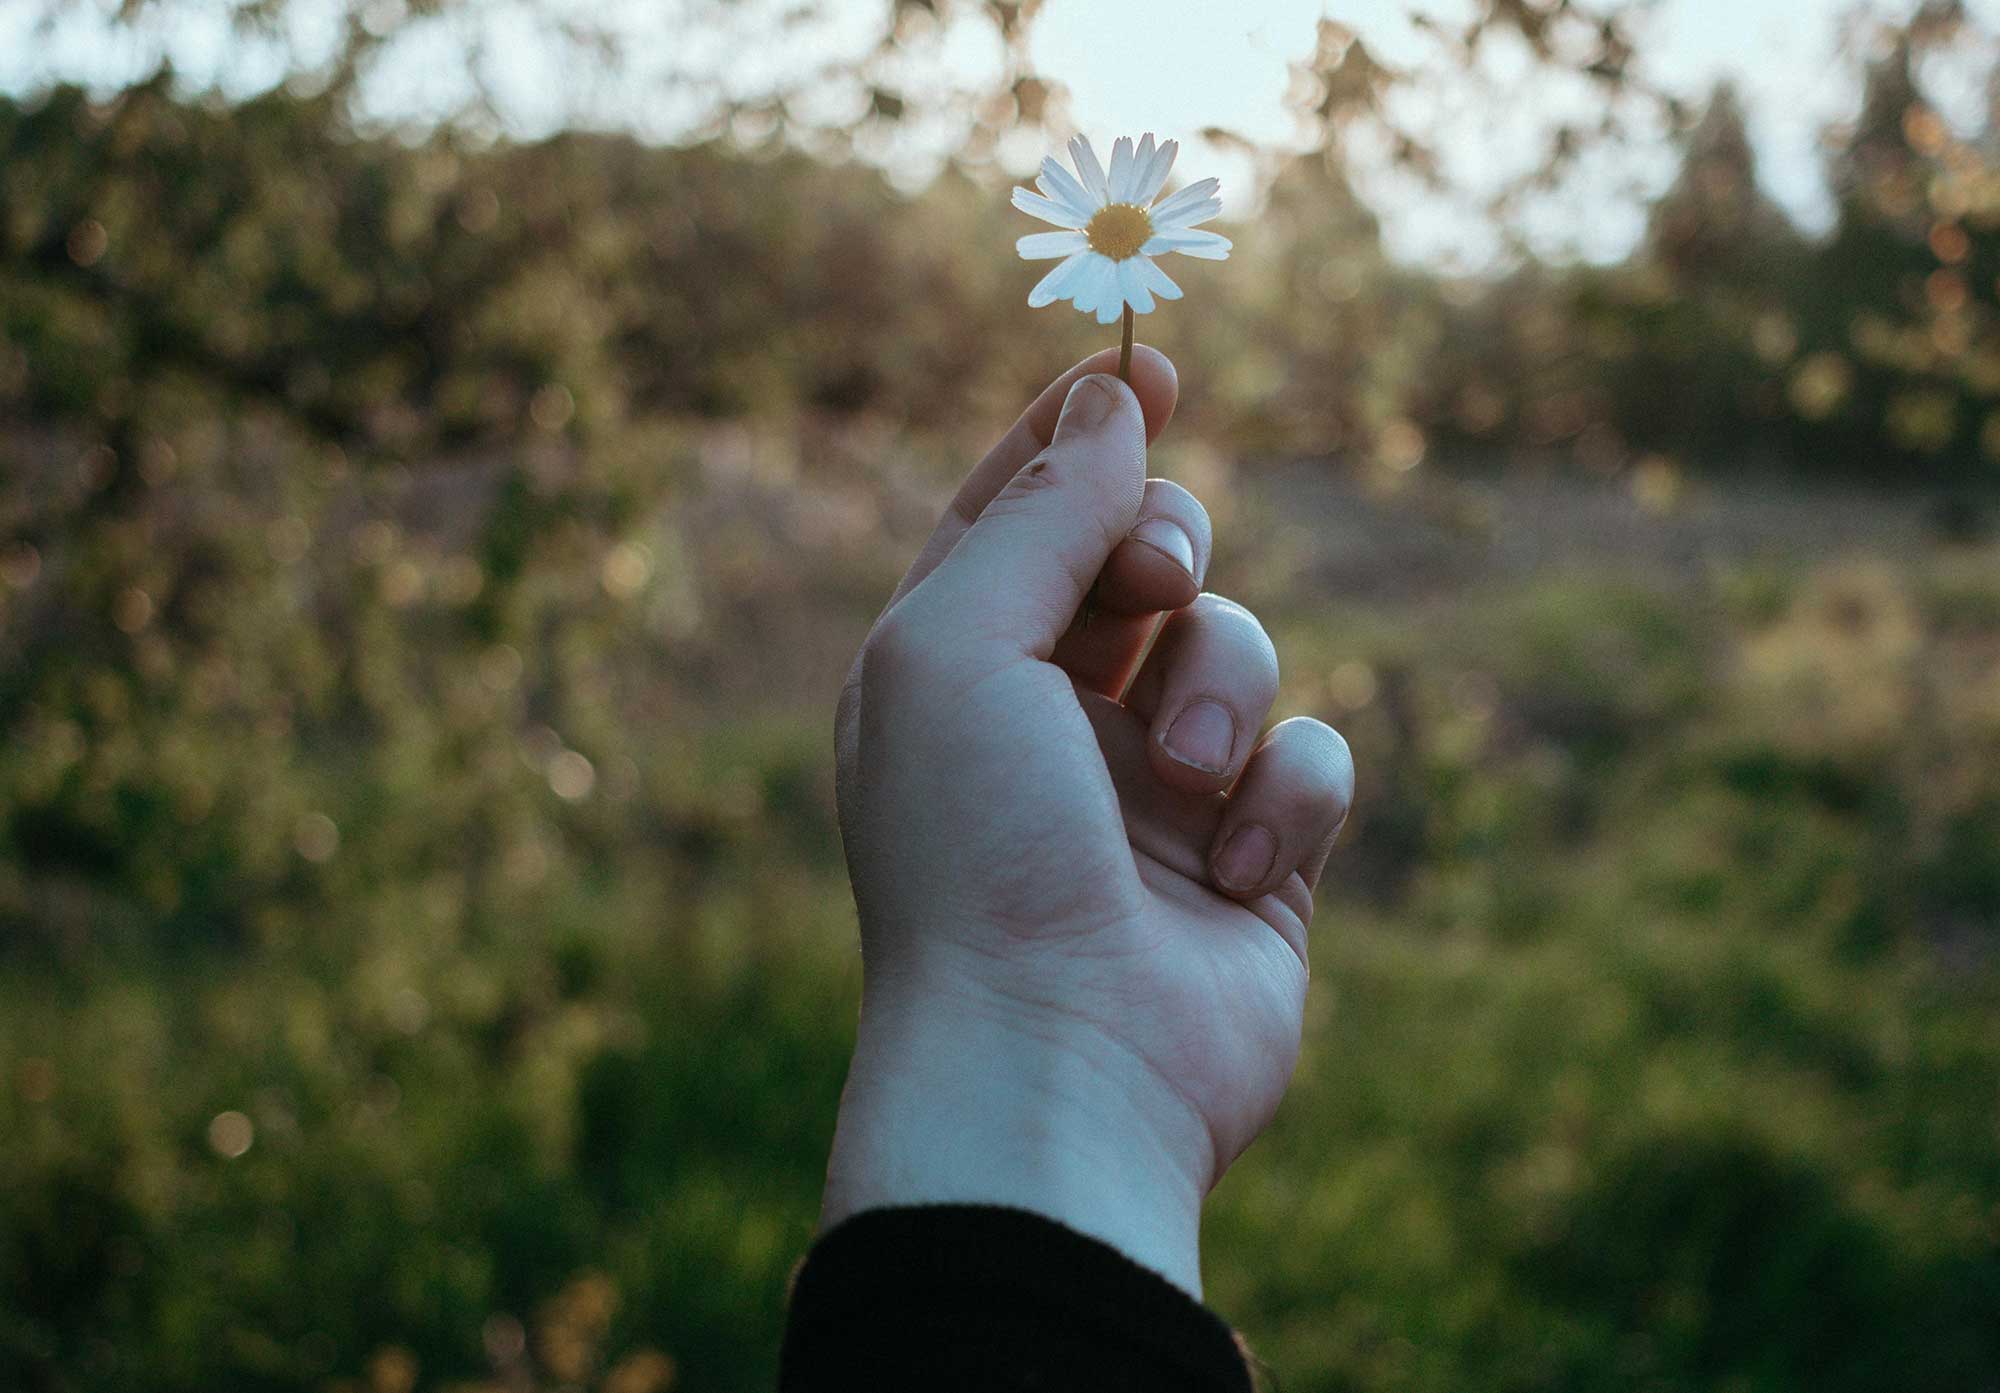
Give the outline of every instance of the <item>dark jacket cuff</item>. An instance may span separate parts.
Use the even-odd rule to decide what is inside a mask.
[[[1109,1246],[1038,1214],[999,1206],[937,1205],[871,1210],[852,1217],[820,1237],[795,1274],[781,1361],[780,1389],[787,1393],[837,1389],[1154,1390],[1248,1393],[1253,1384],[1242,1346],[1226,1324],[1170,1282]]]

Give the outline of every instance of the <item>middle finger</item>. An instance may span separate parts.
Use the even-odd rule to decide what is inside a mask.
[[[1244,607],[1214,594],[1201,594],[1193,604],[1168,616],[1124,703],[1148,724],[1147,754],[1156,776],[1171,787],[1192,793],[1214,793],[1228,788],[1242,770],[1278,692],[1279,672],[1275,650],[1261,623]]]

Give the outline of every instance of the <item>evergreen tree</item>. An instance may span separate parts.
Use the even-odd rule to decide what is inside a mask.
[[[1820,424],[1829,449],[1842,441],[1868,464],[1882,454],[1901,461],[1900,468],[1964,480],[1991,473],[2000,448],[2000,359],[1989,346],[1996,327],[1993,279],[2000,266],[2000,202],[1993,194],[1996,166],[1992,126],[1968,140],[1959,139],[1922,95],[1915,72],[1925,52],[1951,42],[1964,21],[1956,4],[1928,4],[1869,69],[1860,113],[1828,167],[1840,215],[1835,232],[1818,256],[1800,308],[1811,353],[1790,391],[1795,410]]]
[[[1577,277],[1573,292],[1578,314],[1589,326],[1611,405],[1608,412],[1637,446],[1724,466],[1786,450],[1778,374],[1796,349],[1796,334],[1786,305],[1807,253],[1803,238],[1758,183],[1756,157],[1736,91],[1720,84],[1680,142],[1681,170],[1651,210],[1640,247],[1628,265],[1609,275]]]
[[[1682,166],[1678,177],[1651,210],[1641,256],[1666,271],[1679,288],[1701,293],[1722,287],[1741,293],[1768,288],[1773,275],[1800,250],[1800,237],[1783,213],[1758,185],[1755,154],[1747,130],[1743,108],[1733,85],[1725,82],[1714,90],[1703,113],[1682,143]]]

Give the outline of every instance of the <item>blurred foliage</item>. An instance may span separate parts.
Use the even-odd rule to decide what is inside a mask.
[[[733,136],[673,150],[580,133],[529,146],[494,144],[455,126],[411,142],[349,136],[340,93],[270,94],[229,110],[176,100],[165,72],[100,106],[70,88],[0,107],[6,356],[0,359],[0,400],[97,432],[122,460],[161,380],[281,405],[288,420],[352,452],[422,459],[506,436],[534,403],[588,431],[664,412],[733,417],[829,408],[941,425],[958,403],[1007,401],[1053,333],[1065,348],[1098,342],[1076,317],[1019,313],[1018,219],[997,208],[992,171],[956,165],[918,199],[900,198],[859,165],[805,158],[778,120],[732,124]],[[1840,218],[1829,236],[1808,239],[1762,194],[1740,104],[1728,87],[1683,120],[1681,174],[1653,207],[1644,241],[1625,264],[1604,268],[1526,264],[1500,280],[1444,281],[1385,262],[1372,214],[1348,186],[1338,131],[1383,107],[1398,79],[1331,23],[1295,100],[1328,135],[1323,149],[1270,162],[1271,192],[1227,273],[1185,266],[1204,305],[1199,325],[1167,312],[1146,325],[1200,383],[1198,426],[1258,452],[1329,454],[1395,471],[1415,466],[1433,444],[1461,458],[1568,460],[1595,472],[1778,465],[1987,490],[2000,475],[2000,144],[1995,127],[1955,133],[1922,97],[1914,73],[1963,34],[1955,7],[1933,3],[1909,27],[1883,31],[1858,119],[1827,136]],[[1450,40],[1470,58],[1505,6]],[[1421,171],[1434,163],[1416,141],[1399,136],[1398,160]],[[1569,53],[1624,52],[1616,26]]]
[[[1700,468],[1757,463],[1861,475],[1892,485],[1920,479],[1984,491],[2000,480],[2000,125],[1961,138],[1919,94],[1912,74],[1926,52],[1950,45],[1953,27],[1892,33],[1885,54],[1871,65],[1862,110],[1852,127],[1829,132],[1839,221],[1827,238],[1807,240],[1760,191],[1742,110],[1732,89],[1722,87],[1684,135],[1681,176],[1653,208],[1644,244],[1625,265],[1600,270],[1527,267],[1500,285],[1473,290],[1468,310],[1454,319],[1414,414],[1451,443],[1562,451],[1587,468],[1612,472],[1653,455]]]
[[[370,81],[417,53],[436,79],[422,96],[427,109],[453,124],[496,128],[507,124],[507,70],[530,50],[560,125],[596,127],[607,119],[600,93],[620,90],[629,108],[664,101],[676,109],[680,133],[769,132],[824,154],[882,153],[902,125],[955,130],[953,160],[986,167],[1004,136],[1024,130],[1068,136],[1067,91],[1034,68],[1028,44],[1042,0],[670,0],[637,9],[528,0],[501,6],[460,0],[16,0],[37,39],[73,23],[85,11],[102,39],[145,61],[170,62],[176,28],[198,33],[247,57],[253,70],[281,72],[290,87],[324,96],[351,113],[367,110]],[[1633,11],[1605,0],[1474,0],[1412,7],[1407,24],[1429,42],[1436,64],[1469,67],[1489,44],[1503,45],[1534,74],[1577,74],[1602,102],[1594,122],[1563,121],[1544,134],[1532,185],[1557,183],[1593,143],[1628,135],[1632,107],[1677,105],[1638,73]],[[1422,133],[1399,119],[1387,96],[1426,81],[1427,65],[1399,66],[1379,60],[1356,29],[1329,17],[1320,22],[1317,51],[1300,72],[1300,114],[1327,133],[1368,122],[1397,146],[1399,160],[1435,178],[1439,155]],[[942,45],[992,54],[991,70],[972,77],[939,58]],[[748,76],[731,60],[746,49],[784,55]],[[462,57],[447,74],[436,70],[440,42]]]
[[[1104,340],[1076,315],[1031,314],[999,190],[955,172],[915,200],[769,141],[663,149],[575,134],[532,146],[353,136],[336,95],[271,95],[227,110],[176,97],[164,76],[99,104],[70,89],[0,106],[0,1302],[0,1386],[42,1393],[119,1389],[746,1389],[770,1386],[788,1270],[809,1242],[859,978],[833,819],[826,731],[844,662],[968,454],[1055,368]],[[1909,81],[1936,20],[1884,50],[1861,118],[1834,151],[1843,220],[1826,240],[1801,238],[1758,195],[1740,112],[1725,92],[1686,131],[1686,168],[1630,264],[1456,285],[1390,266],[1336,158],[1292,160],[1227,268],[1183,268],[1190,298],[1147,325],[1182,370],[1183,407],[1155,462],[1208,500],[1220,535],[1212,583],[1265,615],[1288,665],[1283,708],[1332,719],[1355,744],[1363,791],[1319,919],[1308,1045],[1281,1121],[1222,1186],[1209,1216],[1209,1291],[1290,1389],[1971,1389],[2000,1367],[2000,551],[1984,537],[2000,226],[1992,139],[1948,132]]]

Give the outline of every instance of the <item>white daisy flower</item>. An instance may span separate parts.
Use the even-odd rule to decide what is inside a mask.
[[[1154,298],[1179,299],[1183,292],[1152,258],[1170,251],[1210,260],[1226,260],[1232,245],[1228,239],[1197,227],[1220,213],[1219,180],[1206,177],[1155,204],[1179,148],[1172,139],[1157,145],[1149,132],[1136,145],[1128,136],[1115,140],[1107,173],[1086,138],[1078,134],[1068,143],[1077,174],[1046,157],[1036,181],[1040,194],[1022,187],[1013,188],[1012,205],[1063,230],[1020,237],[1016,248],[1024,260],[1064,259],[1030,291],[1028,306],[1039,307],[1065,299],[1108,326],[1127,309],[1144,315],[1154,309]]]

